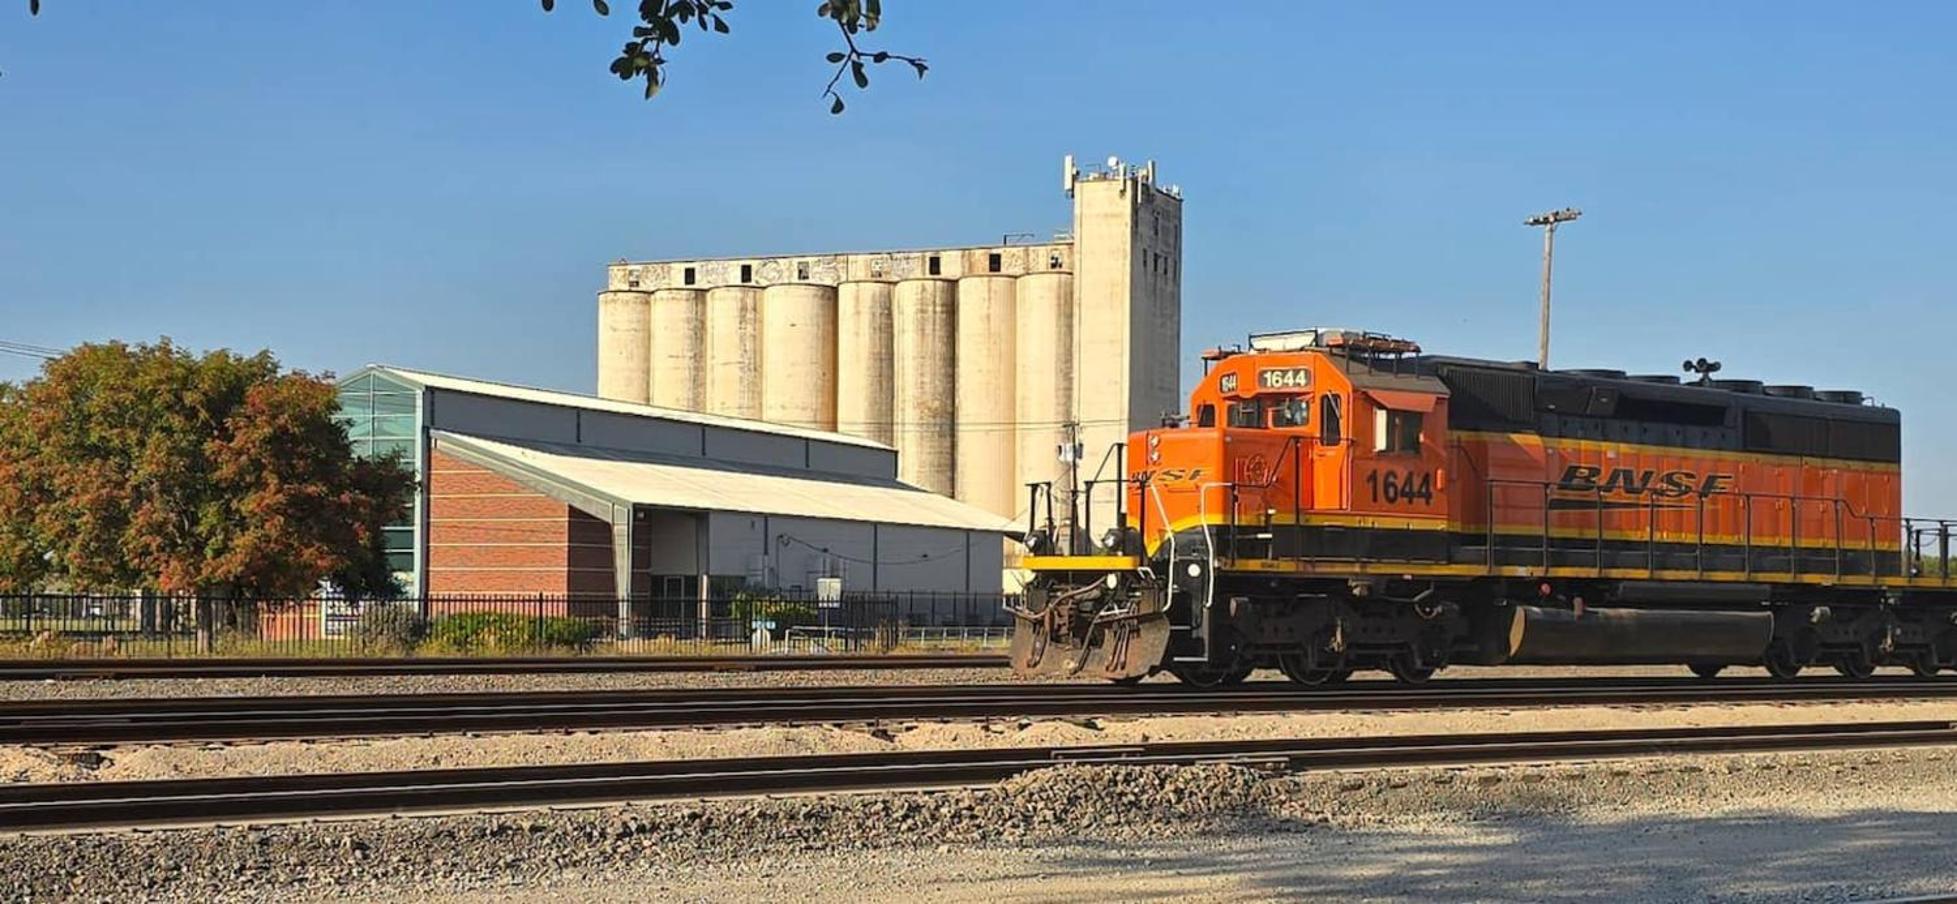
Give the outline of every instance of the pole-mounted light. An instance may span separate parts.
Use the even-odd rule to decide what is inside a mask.
[[[1544,228],[1544,243],[1539,330],[1539,349],[1538,364],[1541,369],[1548,368],[1551,285],[1554,238],[1556,227],[1561,223],[1574,221],[1581,216],[1581,211],[1570,206],[1562,209],[1535,215],[1525,220],[1525,226]]]

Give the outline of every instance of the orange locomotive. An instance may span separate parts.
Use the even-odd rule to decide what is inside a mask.
[[[1923,675],[1957,664],[1957,582],[1946,574],[1952,523],[1901,517],[1899,415],[1850,393],[1726,380],[1627,375],[1612,371],[1539,371],[1532,365],[1422,355],[1413,343],[1376,334],[1310,330],[1252,337],[1249,351],[1212,351],[1185,424],[1134,434],[1127,448],[1120,521],[1098,548],[1028,556],[1034,578],[1016,620],[1013,654],[1017,670],[1135,680],[1164,668],[1192,685],[1221,685],[1268,665],[1307,685],[1337,681],[1359,668],[1383,668],[1412,683],[1449,664],[1680,664],[1708,677],[1727,664],[1761,664],[1780,677],[1819,662],[1860,677],[1882,664],[1906,665]],[[1057,546],[1051,521],[1027,537],[1036,552]]]

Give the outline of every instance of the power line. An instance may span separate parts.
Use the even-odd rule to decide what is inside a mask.
[[[66,350],[32,344],[0,339],[0,353],[11,354],[22,357],[28,357],[46,360],[54,360],[66,354]]]

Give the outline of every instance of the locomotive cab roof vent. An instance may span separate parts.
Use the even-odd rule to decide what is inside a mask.
[[[1744,379],[1715,379],[1708,382],[1711,387],[1728,391],[1749,394],[1762,394],[1765,386],[1761,381]]]
[[[1619,379],[1626,379],[1627,373],[1621,370],[1605,368],[1579,368],[1566,371],[1571,374],[1598,378]]]
[[[1814,398],[1821,401],[1842,404],[1859,405],[1864,403],[1865,397],[1862,392],[1854,390],[1817,390],[1812,393]]]
[[[1657,384],[1676,385],[1682,383],[1679,376],[1667,374],[1640,374],[1630,376],[1629,379],[1637,382]]]
[[[1764,386],[1765,395],[1782,398],[1805,399],[1813,399],[1815,395],[1814,387],[1798,384],[1779,384]]]

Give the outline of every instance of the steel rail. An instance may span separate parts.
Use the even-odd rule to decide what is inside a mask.
[[[1550,761],[1702,753],[1726,753],[1957,744],[1957,726],[1948,721],[1897,722],[1573,731],[1161,743],[1106,747],[1053,747],[768,757],[94,783],[0,785],[0,832],[288,819],[327,816],[792,793],[938,788],[994,782],[1032,770],[1066,764],[1185,765],[1224,763],[1287,771]]]
[[[768,724],[816,724],[1083,716],[1122,716],[1604,705],[1666,705],[1957,698],[1957,681],[1898,679],[1871,680],[1727,681],[1630,679],[1445,681],[1417,688],[1373,680],[1332,688],[1304,688],[1270,681],[1215,691],[1199,691],[1172,684],[1149,684],[1128,688],[1097,684],[1018,684],[931,686],[695,688],[627,691],[344,696],[129,698],[0,702],[0,743],[57,745],[188,742],[428,734],[443,732],[640,729]]]
[[[1006,656],[970,654],[842,654],[830,655],[702,657],[677,656],[657,657],[613,656],[475,658],[471,657],[379,658],[132,659],[64,660],[0,660],[0,680],[56,680],[134,678],[313,677],[442,674],[564,674],[613,672],[828,671],[891,669],[1003,668],[1009,664]]]

